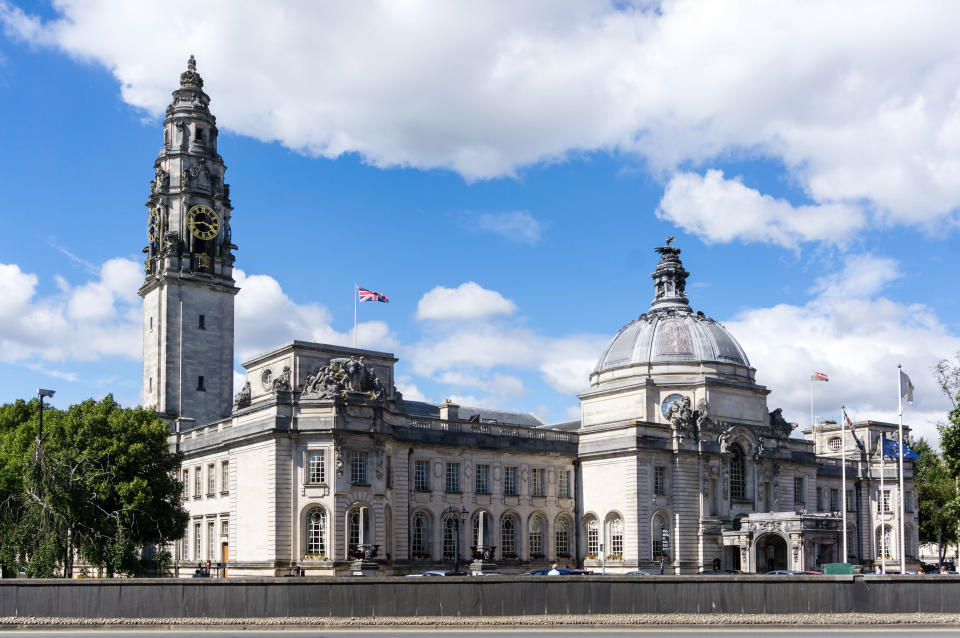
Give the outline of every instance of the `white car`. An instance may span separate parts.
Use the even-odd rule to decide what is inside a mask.
[[[409,574],[405,577],[441,577],[450,575],[454,575],[452,570],[432,570],[419,574]],[[459,575],[465,575],[464,573]]]

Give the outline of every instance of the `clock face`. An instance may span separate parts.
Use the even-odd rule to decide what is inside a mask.
[[[148,232],[147,234],[149,243],[155,241],[157,237],[159,228],[159,215],[155,211],[151,211],[149,218],[148,225]]]
[[[211,240],[219,234],[221,227],[221,222],[219,216],[212,208],[202,205],[197,205],[189,208],[186,219],[187,226],[191,233],[196,237],[203,240]]]
[[[683,400],[683,396],[679,394],[671,394],[664,399],[661,405],[661,410],[664,417],[666,417],[668,411],[673,403],[677,403]]]

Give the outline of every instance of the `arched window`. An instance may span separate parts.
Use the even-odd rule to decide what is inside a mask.
[[[371,544],[372,540],[369,532],[371,523],[370,519],[371,513],[369,508],[362,505],[354,506],[347,514],[347,523],[348,557],[359,555],[362,551],[360,547],[362,545]]]
[[[606,550],[608,558],[618,560],[622,558],[623,546],[623,520],[618,514],[610,514],[607,519],[607,532],[608,546]]]
[[[545,558],[544,545],[544,526],[543,519],[539,516],[535,516],[530,520],[529,539],[530,559],[533,560]]]
[[[457,548],[457,543],[456,539],[458,522],[452,517],[445,519],[443,529],[443,557],[446,559],[453,559],[456,554]]]
[[[430,559],[429,542],[429,529],[427,516],[424,512],[420,511],[414,514],[412,528],[412,549],[413,559]]]
[[[669,538],[669,531],[665,521],[663,515],[658,513],[653,518],[651,528],[652,550],[652,558],[656,560],[661,558],[664,554],[664,540],[665,536],[664,532],[666,531],[666,537]]]
[[[738,444],[734,443],[730,448],[732,455],[730,463],[730,498],[736,500],[744,500],[746,492],[745,469],[745,456],[742,447]]]
[[[596,518],[590,516],[585,519],[584,524],[586,532],[587,546],[587,558],[599,559],[599,524]]]
[[[501,528],[501,555],[505,558],[517,558],[516,535],[516,529],[517,527],[515,518],[511,515],[507,515],[502,519]]]
[[[322,508],[318,507],[310,510],[306,519],[306,554],[316,556],[321,556],[326,557],[327,553],[327,545],[326,541],[327,529],[327,518],[326,511]]]
[[[570,520],[565,516],[558,519],[556,524],[555,537],[556,554],[557,558],[570,558]]]
[[[883,525],[883,535],[881,538],[881,527],[877,528],[875,533],[876,547],[876,555],[879,559],[880,557],[889,558],[894,555],[892,528],[888,525]]]

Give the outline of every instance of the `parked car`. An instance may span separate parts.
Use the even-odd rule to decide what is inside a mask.
[[[559,575],[589,575],[594,573],[586,570],[570,569],[564,568],[562,569],[558,569]],[[547,576],[552,569],[537,569],[523,574],[524,576]]]
[[[641,570],[635,570],[627,572],[623,575],[638,576],[646,576],[655,575],[651,573]]]
[[[418,574],[409,574],[405,577],[434,577],[457,576],[464,576],[469,575],[465,572],[456,572],[452,570],[431,570]]]

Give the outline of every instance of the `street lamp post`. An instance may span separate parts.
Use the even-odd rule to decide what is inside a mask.
[[[54,390],[39,388],[37,390],[37,394],[39,402],[39,413],[38,436],[38,447],[41,443],[43,434],[43,401],[44,397],[52,398],[56,394]]]
[[[460,547],[459,548],[460,532],[460,524],[465,520],[468,512],[464,506],[459,511],[453,506],[449,506],[442,514],[443,519],[453,521],[454,525],[454,548],[455,556],[454,573],[458,573],[459,569]]]

